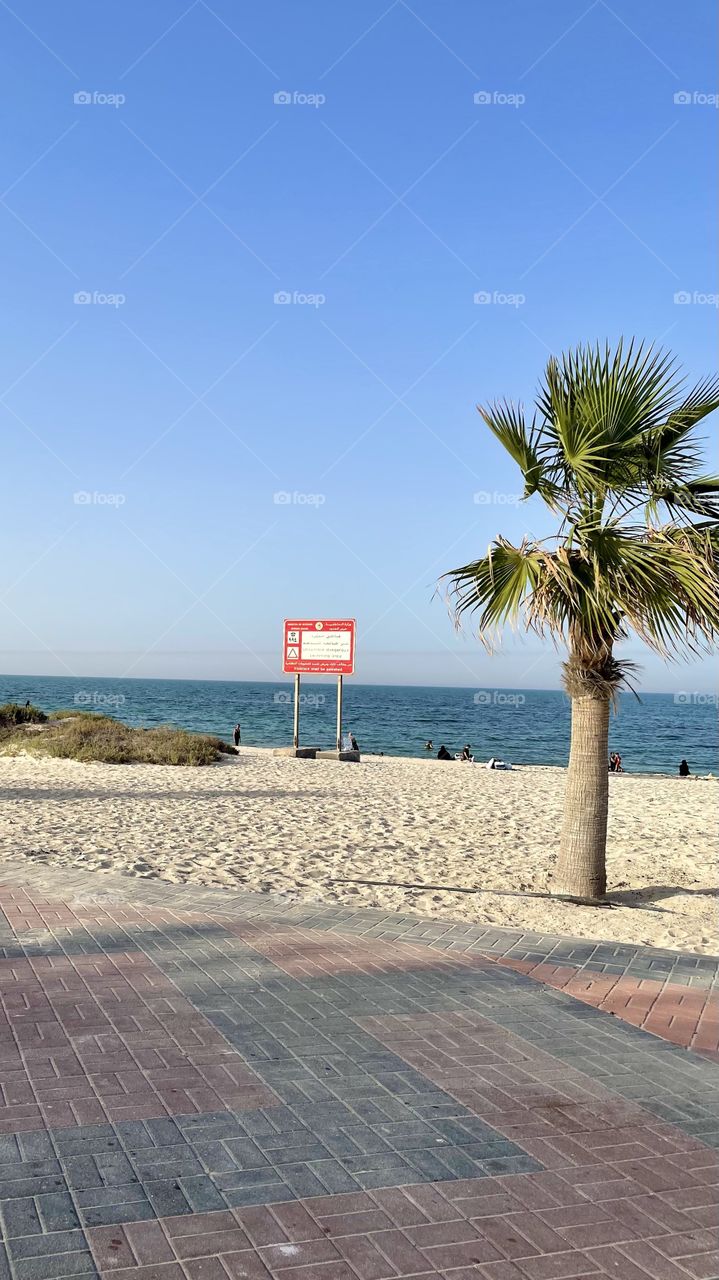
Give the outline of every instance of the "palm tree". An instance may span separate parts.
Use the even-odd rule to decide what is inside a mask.
[[[524,499],[536,493],[561,520],[556,536],[538,541],[525,538],[518,547],[498,535],[483,557],[448,573],[455,618],[479,610],[479,635],[489,648],[499,628],[523,620],[525,627],[565,644],[564,685],[571,699],[572,727],[564,815],[554,886],[561,892],[592,900],[604,897],[608,787],[608,735],[610,707],[622,687],[631,686],[633,665],[616,657],[615,646],[633,632],[654,651],[668,659],[712,648],[719,633],[719,477],[697,475],[703,455],[694,428],[719,405],[719,380],[709,377],[684,395],[673,356],[651,347],[620,341],[617,347],[583,346],[548,361],[528,426],[522,406],[501,400],[478,412],[524,473]]]

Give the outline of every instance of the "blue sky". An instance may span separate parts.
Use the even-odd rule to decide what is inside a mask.
[[[541,508],[516,504],[517,473],[483,427],[473,406],[498,395],[530,398],[548,353],[580,341],[634,333],[673,347],[692,380],[714,368],[713,156],[716,136],[713,14],[704,0],[549,4],[366,0],[360,4],[163,0],[63,5],[18,2],[0,7],[4,131],[0,215],[3,228],[0,387],[5,478],[1,525],[2,671],[23,673],[272,679],[279,673],[282,616],[357,616],[359,679],[368,682],[557,687],[560,665],[551,645],[511,638],[490,662],[471,633],[458,638],[435,586],[440,573],[481,553],[497,531],[513,539],[552,528]],[[710,662],[669,669],[635,645],[646,689],[709,688]]]

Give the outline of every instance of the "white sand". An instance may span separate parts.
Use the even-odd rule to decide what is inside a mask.
[[[557,847],[565,773],[561,769],[525,768],[505,774],[458,763],[369,757],[358,765],[278,758],[265,751],[243,749],[241,757],[210,768],[100,765],[28,757],[0,758],[0,854],[38,862],[216,885],[286,893],[296,897],[417,912],[423,915],[704,952],[717,952],[716,847],[719,789],[717,781],[629,775],[610,778],[611,804],[608,863],[611,909],[574,906],[539,896],[548,890]]]

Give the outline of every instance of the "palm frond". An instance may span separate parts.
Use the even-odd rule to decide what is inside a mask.
[[[504,400],[479,410],[485,422],[521,468],[526,494],[539,493],[564,519],[552,542],[523,541],[518,547],[498,536],[484,556],[449,573],[455,618],[476,614],[481,639],[489,645],[502,627],[519,623],[566,643],[578,671],[593,673],[598,691],[625,680],[613,657],[613,646],[633,631],[653,650],[669,658],[715,646],[719,638],[719,476],[701,474],[701,450],[694,433],[698,423],[719,406],[719,379],[707,377],[684,395],[673,356],[641,343],[581,346],[549,361],[536,400],[537,413],[528,427],[522,408]],[[646,523],[635,526],[628,521],[643,508]],[[658,523],[668,513],[672,523]]]

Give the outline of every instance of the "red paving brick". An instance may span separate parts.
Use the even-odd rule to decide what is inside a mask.
[[[604,975],[583,970],[579,973],[571,967],[509,959],[500,959],[499,963],[604,1011],[612,1013],[633,1025],[651,1032],[671,1042],[693,1050],[719,1061],[719,1000],[704,989],[691,989],[676,983]]]

